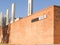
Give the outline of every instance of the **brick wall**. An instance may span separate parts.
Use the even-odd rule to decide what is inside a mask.
[[[4,27],[1,27],[0,25],[0,43],[4,43],[17,44],[60,44],[60,6],[52,6],[50,7],[49,7],[38,12],[24,18],[19,20]],[[39,16],[40,17],[44,15],[46,15],[46,18],[43,19],[39,19],[38,21]]]
[[[54,42],[54,6],[50,6],[52,7],[49,7],[36,13],[26,17],[20,20],[13,23],[12,23],[10,28],[11,28],[10,32],[9,41],[10,44],[53,44]],[[34,22],[31,22],[32,20],[38,17],[43,16],[43,15],[47,15],[47,18],[45,19]]]
[[[54,9],[54,15],[55,13],[54,18],[55,16],[54,21],[54,43],[56,44],[60,44],[60,7],[59,6],[55,6]]]

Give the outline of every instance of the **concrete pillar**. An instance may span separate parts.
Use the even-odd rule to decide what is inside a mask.
[[[9,14],[9,10],[7,8],[6,17],[6,25],[10,24],[9,23],[9,17],[10,19]]]
[[[16,21],[15,20],[15,3],[13,3],[12,6],[12,22]]]
[[[28,0],[28,16],[32,14],[33,12],[33,0]]]
[[[2,11],[0,14],[0,26],[2,26],[3,22]]]

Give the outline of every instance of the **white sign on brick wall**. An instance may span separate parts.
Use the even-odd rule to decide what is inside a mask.
[[[41,16],[40,15],[39,20],[41,20],[47,18],[47,16],[45,15]]]

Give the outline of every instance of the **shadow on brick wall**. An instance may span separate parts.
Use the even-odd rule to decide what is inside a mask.
[[[5,25],[2,29],[2,32],[3,36],[1,44],[2,43],[9,43],[9,39],[10,31],[11,27],[10,29],[10,24],[6,26]]]

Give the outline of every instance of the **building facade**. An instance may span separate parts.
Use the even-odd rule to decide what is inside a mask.
[[[0,26],[0,42],[3,43],[16,44],[60,44],[60,6],[51,6],[47,8],[35,13],[28,16],[24,18],[18,19],[14,22],[13,23],[9,23],[9,24],[4,26]]]
[[[8,30],[9,34],[9,43],[12,44],[60,44],[60,6],[51,6],[47,8],[33,14],[24,18],[17,21],[8,25],[9,31]]]

